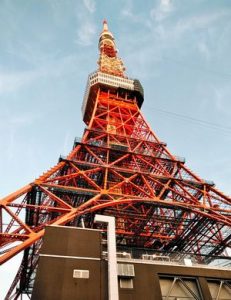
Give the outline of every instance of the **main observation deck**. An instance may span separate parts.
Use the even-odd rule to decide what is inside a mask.
[[[82,108],[83,119],[86,124],[88,124],[90,120],[94,107],[97,96],[97,92],[100,88],[100,90],[110,90],[110,92],[120,95],[124,95],[126,93],[129,99],[134,99],[140,109],[144,100],[144,93],[142,85],[138,79],[133,79],[116,76],[108,74],[98,71],[97,71],[90,74],[88,78],[86,89],[83,101]]]

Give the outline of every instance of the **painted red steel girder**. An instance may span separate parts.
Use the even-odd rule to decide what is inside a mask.
[[[146,122],[136,104],[133,100],[125,99],[99,89],[95,107],[90,124],[84,133],[82,140],[75,143],[73,151],[54,167],[29,185],[1,200],[1,224],[0,243],[2,251],[0,262],[3,263],[19,252],[30,246],[43,236],[45,225],[80,225],[81,217],[87,227],[92,227],[94,214],[99,213],[116,216],[117,221],[117,238],[118,244],[123,243],[127,245],[154,248],[166,251],[177,250],[186,251],[209,255],[210,253],[219,254],[230,244],[231,206],[230,198],[224,195],[185,167],[183,162],[169,152],[164,144],[159,141]],[[4,219],[9,220],[6,227]]]
[[[209,256],[221,254],[230,243],[230,229],[231,199],[200,178],[189,170],[182,161],[172,155],[167,149],[165,144],[159,141],[144,119],[134,99],[129,100],[126,94],[123,99],[117,95],[110,93],[110,89],[106,92],[99,89],[97,95],[96,103],[89,126],[85,131],[81,140],[75,142],[72,152],[55,166],[29,185],[1,200],[1,230],[0,237],[1,253],[0,262],[3,263],[21,251],[25,250],[23,261],[8,294],[8,299],[15,299],[20,293],[20,289],[16,289],[16,295],[10,296],[16,285],[20,281],[21,290],[29,292],[31,277],[37,265],[39,251],[44,230],[47,225],[65,225],[80,226],[82,220],[86,227],[92,227],[95,213],[116,216],[117,238],[118,245],[150,248],[169,253],[173,251],[196,253],[203,260],[203,255]]]
[[[22,263],[8,294],[6,299],[16,299],[21,292],[25,291],[29,293],[33,282],[33,274],[37,265],[39,251],[46,226],[51,225],[84,226],[91,228],[97,226],[93,223],[95,214],[111,215],[116,217],[117,246],[138,247],[160,251],[165,254],[177,253],[195,253],[200,261],[206,260],[210,261],[216,256],[222,254],[225,249],[230,246],[231,236],[231,198],[221,193],[209,182],[202,179],[186,167],[183,160],[171,154],[165,144],[161,142],[153,132],[145,120],[138,106],[135,94],[125,89],[120,91],[107,85],[98,85],[95,89],[91,100],[93,105],[89,112],[89,122],[81,140],[76,138],[72,152],[65,158],[61,158],[58,164],[46,172],[33,182],[0,201],[0,265],[20,252],[24,251]],[[100,40],[100,51],[104,54],[110,52],[113,59],[116,54],[113,36],[109,35],[105,24]],[[123,71],[122,62],[114,65],[108,74],[119,74]],[[19,289],[13,294],[14,289],[19,281]],[[111,68],[107,60],[101,64]],[[103,39],[103,33],[108,44]],[[123,72],[120,76],[125,78]]]

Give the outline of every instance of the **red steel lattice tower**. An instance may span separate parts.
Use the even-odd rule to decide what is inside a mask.
[[[97,71],[90,74],[82,107],[83,119],[87,126],[81,139],[76,139],[71,153],[65,158],[60,158],[59,163],[30,184],[0,201],[0,243],[1,251],[0,264],[4,263],[18,253],[24,250],[22,263],[6,299],[15,299],[22,293],[30,293],[33,283],[34,275],[45,226],[52,224],[56,225],[79,226],[92,227],[95,213],[116,216],[117,247],[126,247],[152,249],[166,255],[179,254],[177,255],[196,254],[199,261],[209,262],[223,253],[226,248],[230,246],[231,236],[231,199],[216,189],[213,183],[203,180],[186,167],[183,160],[171,154],[164,143],[159,140],[145,120],[140,110],[143,100],[143,90],[139,81],[125,77],[123,62],[117,56],[114,38],[105,20],[99,42],[100,54]],[[16,292],[12,291],[19,282]]]

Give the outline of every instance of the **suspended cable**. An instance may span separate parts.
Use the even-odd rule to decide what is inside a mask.
[[[166,114],[170,116],[173,116],[179,119],[181,119],[185,121],[190,121],[197,124],[198,125],[209,128],[213,129],[222,130],[229,133],[230,131],[231,133],[231,127],[221,125],[221,124],[211,122],[195,118],[196,117],[193,117],[181,114],[174,112],[169,111],[161,109],[148,106],[145,106],[152,110],[160,112]]]

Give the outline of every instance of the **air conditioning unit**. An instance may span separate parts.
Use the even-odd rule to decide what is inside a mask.
[[[131,278],[120,278],[120,288],[125,289],[133,289],[133,279]]]
[[[122,258],[131,259],[131,254],[126,252],[117,252],[116,254],[117,258]]]
[[[74,269],[73,272],[73,278],[78,279],[76,278],[81,279],[89,279],[89,270],[82,270]]]
[[[189,258],[184,258],[184,264],[187,266],[192,266],[193,264],[192,265],[192,260]]]
[[[167,256],[163,256],[152,254],[154,255],[144,254],[143,253],[142,258],[143,260],[147,260],[158,261],[170,261],[170,258]]]
[[[143,254],[142,255],[142,259],[145,260],[153,260],[154,259],[153,255]]]
[[[135,276],[134,265],[130,264],[117,264],[117,273],[119,277],[125,277],[130,278],[128,277],[133,277]]]

